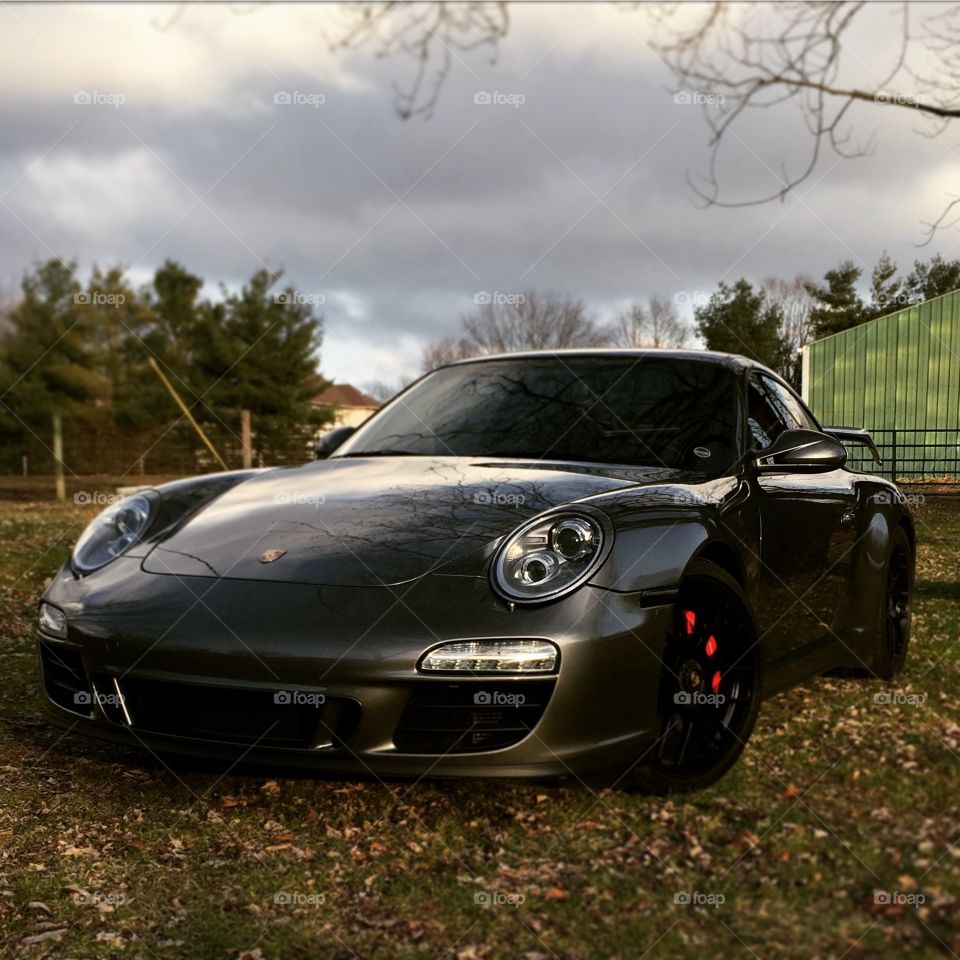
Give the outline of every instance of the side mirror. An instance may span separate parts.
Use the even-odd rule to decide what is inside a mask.
[[[356,431],[356,427],[350,426],[342,426],[330,430],[321,435],[314,448],[315,458],[319,460],[327,458],[350,436]]]
[[[847,457],[844,445],[823,433],[806,429],[789,429],[780,434],[769,447],[759,452],[754,461],[757,470],[761,472],[787,472],[810,473],[825,472],[841,468],[845,464]]]

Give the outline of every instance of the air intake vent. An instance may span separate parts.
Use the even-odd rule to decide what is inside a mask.
[[[310,749],[342,747],[359,723],[361,708],[357,701],[347,698],[328,698],[315,694],[173,682],[130,676],[119,681],[134,730],[183,738],[269,748]]]
[[[93,695],[79,652],[57,644],[51,644],[41,641],[39,645],[42,670],[45,690],[51,701],[63,709],[88,717],[93,715]]]
[[[479,681],[468,684],[421,683],[414,689],[395,732],[394,743],[398,750],[410,753],[444,754],[489,751],[511,746],[526,737],[540,719],[552,693],[555,680],[514,681],[508,684],[489,681]]]

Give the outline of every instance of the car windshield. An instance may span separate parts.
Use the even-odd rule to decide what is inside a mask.
[[[532,358],[508,358],[456,365],[436,370],[384,408],[337,451],[337,456],[397,455],[497,457],[610,463],[690,469],[716,477],[729,468],[736,456],[736,407],[734,374],[717,362],[677,357],[632,354],[623,356],[548,355]]]

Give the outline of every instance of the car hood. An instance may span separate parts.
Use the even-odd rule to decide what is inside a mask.
[[[528,518],[555,506],[640,485],[682,481],[680,472],[661,469],[541,462],[476,460],[468,458],[381,457],[377,458],[336,458],[291,469],[280,469],[257,475],[219,496],[151,550],[143,563],[145,571],[160,574],[357,586],[403,584],[431,572],[482,577],[499,540]]]

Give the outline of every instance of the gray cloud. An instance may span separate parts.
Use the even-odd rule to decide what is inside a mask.
[[[0,96],[0,194],[0,256],[9,277],[52,250],[82,263],[133,263],[138,277],[172,256],[209,279],[237,286],[263,262],[284,268],[297,289],[326,296],[327,335],[321,367],[328,376],[358,382],[416,372],[420,344],[456,331],[458,314],[471,308],[476,291],[514,291],[527,286],[567,290],[602,309],[648,294],[712,289],[719,279],[821,272],[844,257],[872,264],[885,248],[905,267],[918,255],[919,221],[937,214],[950,186],[946,171],[956,161],[948,146],[916,137],[909,116],[884,117],[874,157],[836,163],[827,157],[814,179],[782,204],[731,210],[698,208],[685,178],[706,168],[706,129],[698,107],[674,103],[669,77],[637,31],[635,56],[604,21],[584,48],[552,44],[557,7],[518,8],[517,36],[508,38],[497,66],[476,55],[454,68],[432,119],[399,120],[392,108],[390,86],[407,65],[357,52],[313,64],[302,49],[288,61],[281,55],[288,26],[273,9],[247,15],[272,42],[255,57],[242,37],[233,56],[191,65],[182,88],[153,90],[135,75],[122,107],[73,104],[76,90],[120,90],[69,48],[57,51],[64,76],[42,78],[45,30],[63,8],[0,10],[0,33],[13,16],[33,26],[14,40],[37,44],[36,78],[11,64],[21,88],[36,81],[29,97]],[[770,189],[782,161],[799,165],[808,146],[795,114],[788,109],[751,117],[721,168],[729,196],[746,198]],[[218,20],[158,31],[144,8],[116,12],[69,10],[74,26],[115,14],[161,57],[189,40],[214,44]],[[273,103],[278,90],[325,95],[319,107]],[[474,103],[477,91],[524,96],[521,106]],[[105,62],[123,56],[122,39],[99,38]],[[868,131],[878,118],[867,106],[852,116],[857,129]],[[925,256],[954,242],[947,234]]]

